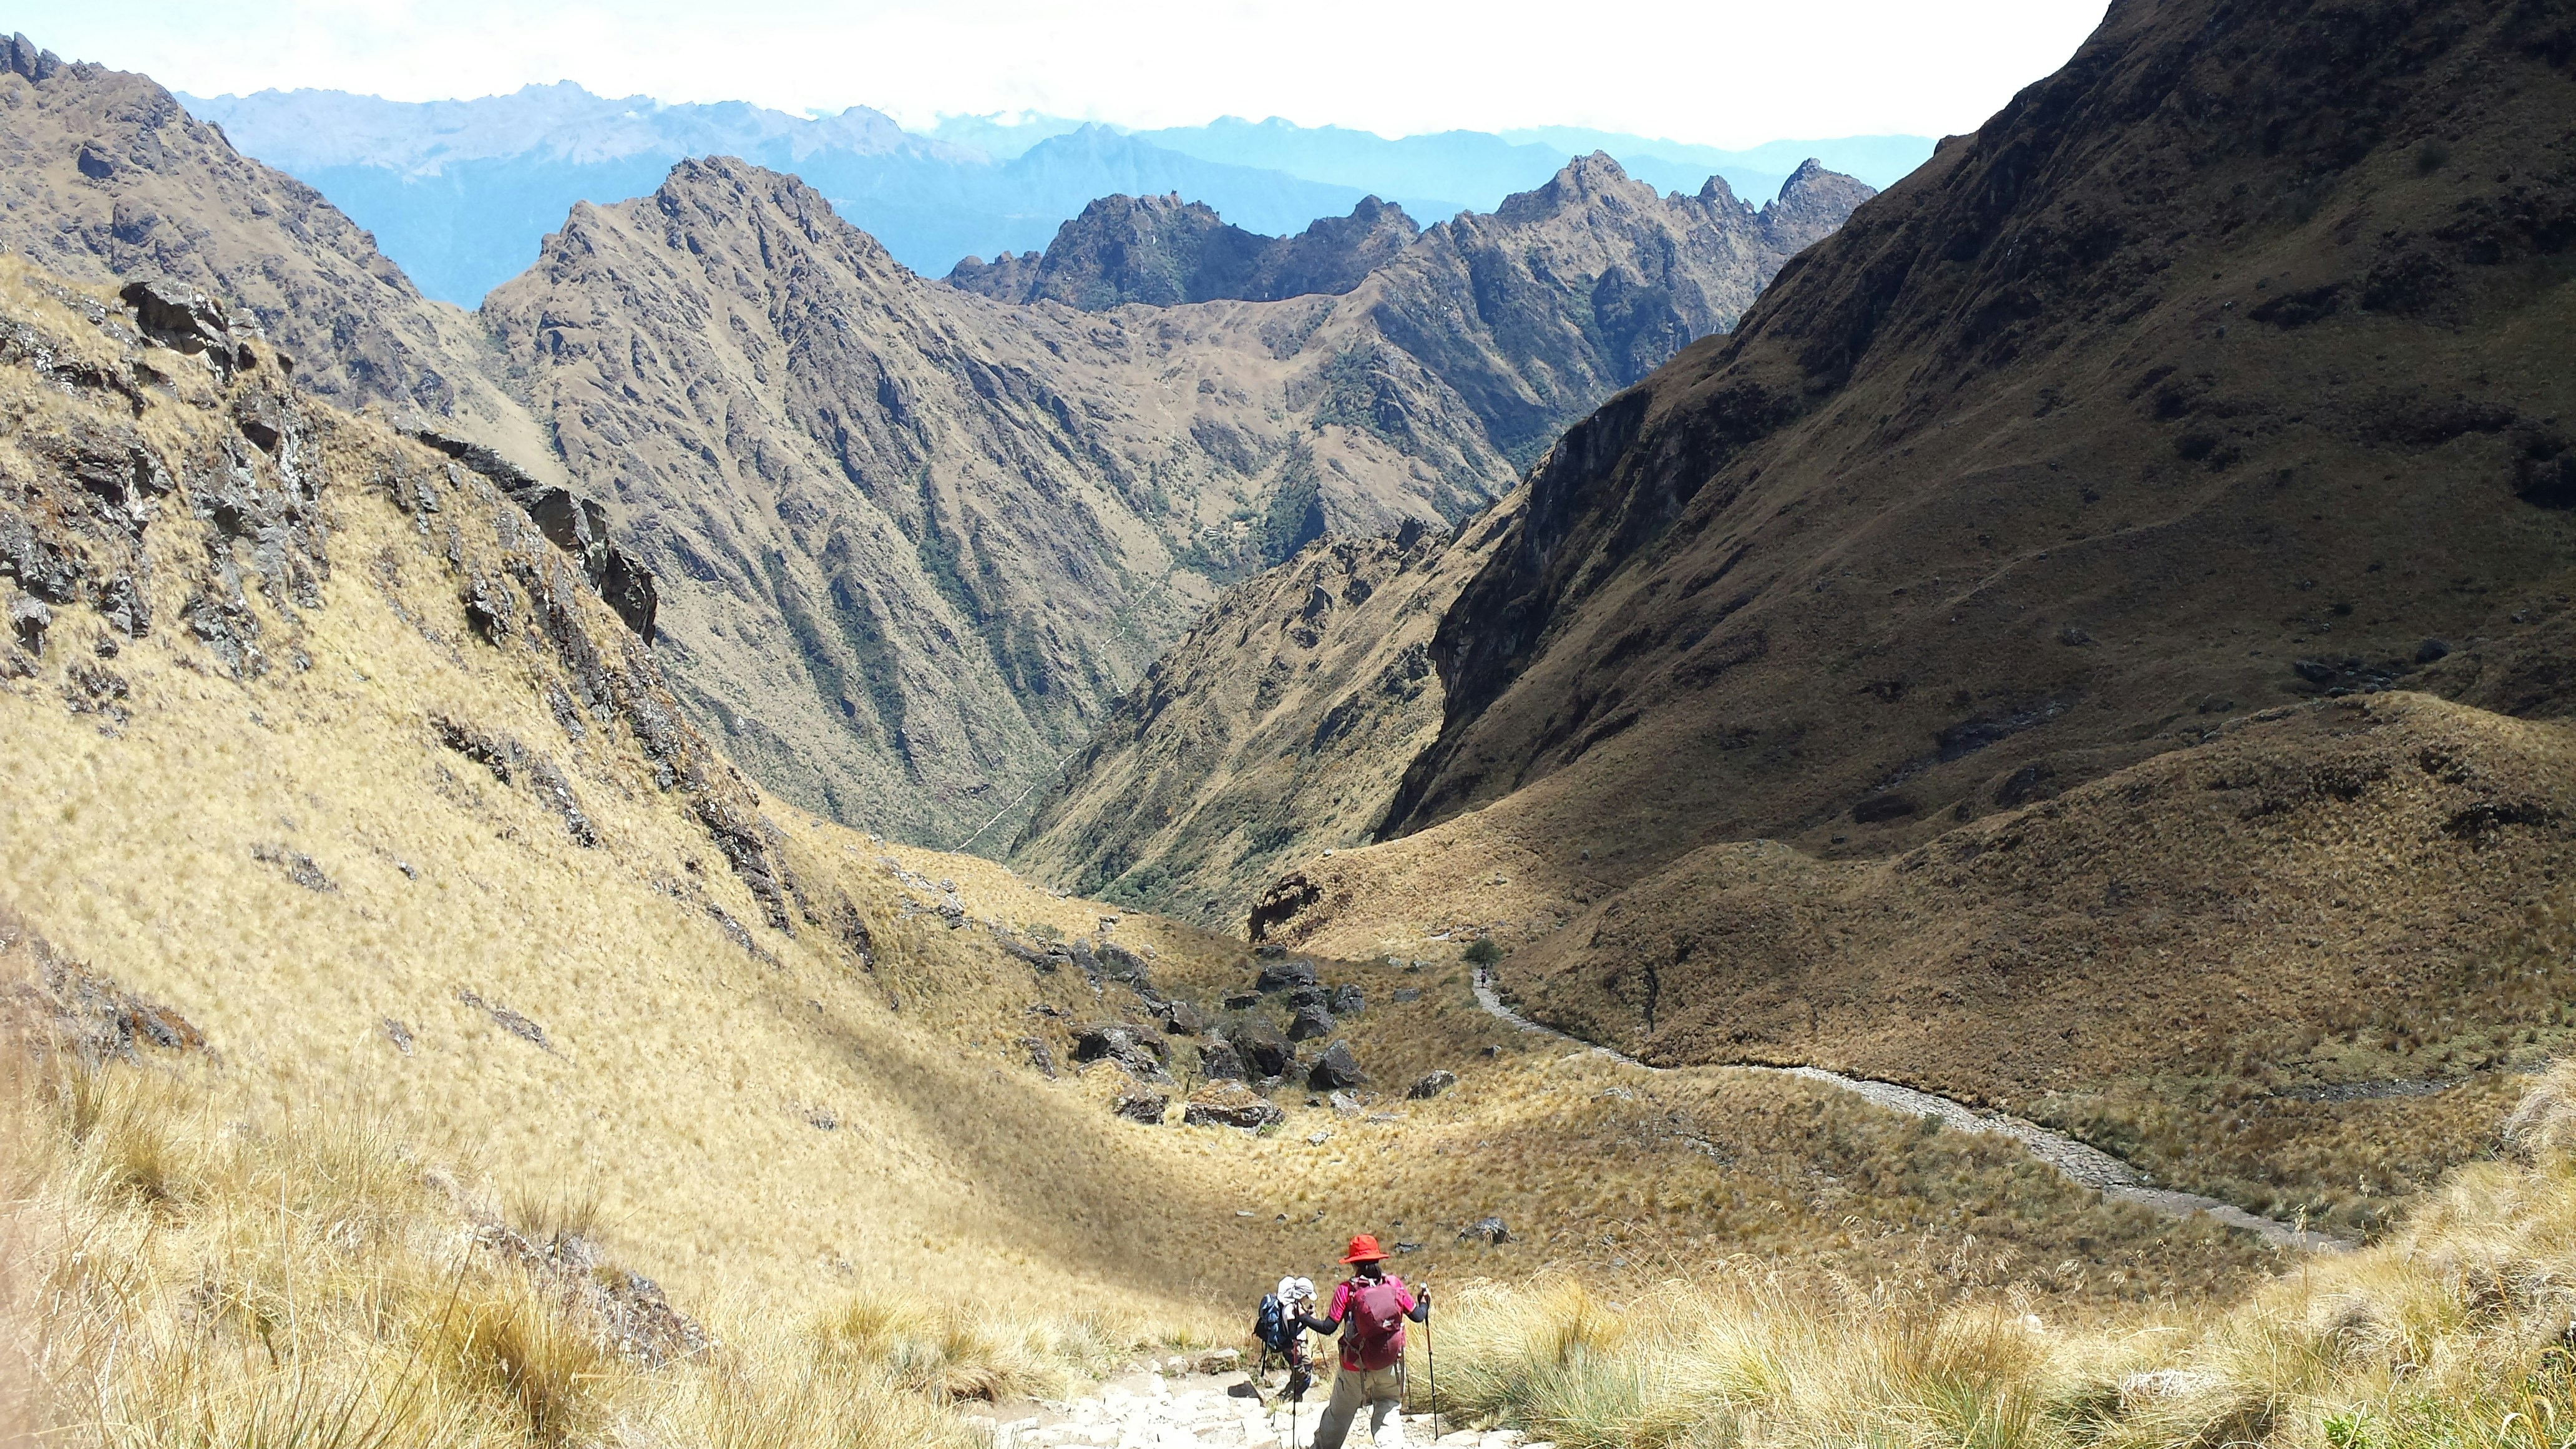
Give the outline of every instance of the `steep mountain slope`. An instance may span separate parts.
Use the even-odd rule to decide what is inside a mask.
[[[1100,319],[1058,308],[1008,307],[912,276],[795,179],[724,160],[682,163],[653,198],[612,208],[579,207],[538,268],[494,294],[485,311],[554,428],[572,473],[611,495],[665,582],[665,648],[703,718],[721,722],[730,749],[792,799],[919,840],[964,838],[1063,754],[1226,578],[1264,565],[1327,529],[1365,534],[1471,507],[1509,478],[1469,413],[1419,370],[1395,374],[1397,428],[1329,423],[1323,412],[1345,394],[1295,342],[1325,320],[1329,298],[1286,312],[1239,303]]]
[[[1064,782],[1040,799],[1008,858],[1025,871],[1101,898],[1144,906],[1218,930],[1233,929],[1282,861],[1325,848],[1366,843],[1407,763],[1437,735],[1443,695],[1430,663],[1430,632],[1504,529],[1500,517],[1472,519],[1455,547],[1416,524],[1390,537],[1320,539],[1287,564],[1234,587],[1155,663],[1137,688],[1117,703],[1066,767]]]
[[[988,1354],[1008,1312],[1085,1322],[1101,1355],[1153,1344],[1156,1322],[1203,1336],[1286,1264],[1323,1267],[1353,1222],[1415,1232],[1431,1264],[1521,1274],[1558,1264],[1621,1285],[1743,1251],[1794,1256],[1793,1273],[1927,1271],[1963,1284],[1996,1282],[1993,1247],[2066,1268],[2033,1290],[2079,1304],[2240,1281],[2260,1257],[2221,1232],[2102,1206],[2004,1146],[1943,1139],[1800,1085],[1719,1074],[1654,1082],[1522,1042],[1476,1011],[1461,970],[1319,963],[1341,1014],[1328,1039],[1364,1066],[1368,1122],[1271,1084],[1282,1133],[1164,1125],[1169,1093],[1202,1083],[1218,1022],[1316,1067],[1327,1038],[1275,1042],[1285,994],[1225,1009],[1256,973],[1240,943],[1038,889],[984,862],[882,846],[764,798],[681,717],[661,669],[506,497],[451,459],[284,386],[273,365],[233,373],[151,343],[109,293],[73,289],[0,261],[0,663],[0,1080],[19,1144],[73,1115],[75,1198],[120,1225],[106,1238],[12,1217],[11,1255],[42,1246],[61,1312],[170,1313],[128,1344],[222,1344],[232,1366],[277,1363],[256,1341],[310,1342],[256,1314],[205,1314],[210,1293],[249,1293],[244,1266],[316,1245],[333,1271],[289,1280],[307,1325],[361,1284],[354,1336],[300,1364],[378,1370],[514,1249],[629,1296],[743,1323],[725,1362],[801,1333],[840,1354],[909,1331],[888,1312],[950,1325],[950,1354]],[[392,1268],[406,1244],[370,1235],[382,1194],[416,1199],[433,1289]],[[1867,1166],[1867,1191],[1809,1197],[1815,1175]],[[1462,1080],[1435,1100],[1396,1095],[1435,1066]],[[1511,1241],[1471,1245],[1460,1228],[1508,1212]],[[1125,1120],[1108,1109],[1150,1087],[1167,1098]],[[86,1064],[24,1057],[28,1046],[107,1058]]]
[[[1853,184],[1819,174],[1758,215],[1722,195],[1660,199],[1596,156],[1494,218],[1463,217],[1433,228],[1346,294],[1075,312],[1051,304],[1005,305],[911,276],[800,182],[730,161],[683,163],[652,199],[577,211],[532,272],[494,293],[485,310],[576,476],[611,498],[662,578],[669,651],[699,713],[764,781],[807,807],[933,842],[1010,841],[1027,796],[1220,588],[1327,533],[1369,536],[1409,519],[1454,522],[1512,484],[1506,439],[1527,440],[1646,369],[1698,331],[1727,325],[1823,208],[1850,196]]]
[[[950,285],[1014,303],[1052,300],[1093,312],[1135,301],[1157,305],[1224,299],[1279,300],[1303,294],[1345,294],[1412,242],[1421,229],[1400,209],[1367,197],[1346,217],[1319,219],[1295,236],[1266,237],[1225,223],[1215,210],[1174,193],[1160,197],[1109,196],[1096,200],[1063,226],[1041,256],[1003,254],[991,265],[969,256],[946,276]]]
[[[1436,635],[1449,715],[1386,822],[1410,838],[1316,866],[1273,901],[1276,931],[1350,946],[1463,923],[1540,935],[1510,970],[1596,1030],[1673,1059],[1848,1054],[1857,1068],[2011,1099],[2094,1075],[2237,1081],[2279,1038],[2388,1026],[2386,1043],[2524,1032],[2526,1003],[2427,1007],[2486,970],[2566,850],[2567,808],[2546,786],[2563,728],[2487,716],[2567,714],[2576,515],[2564,506],[2576,378],[2555,341],[2575,318],[2576,173],[2561,140],[2576,112],[2566,21],[2533,7],[2459,2],[2397,9],[2165,0],[2118,5],[2076,58],[1795,262],[1731,337],[1705,340],[1571,431],[1532,475],[1528,505]],[[1745,877],[1720,868],[1762,837],[1820,856],[1894,859],[1872,932],[1847,936],[1798,904],[1815,867]],[[1954,893],[1899,897],[1910,873],[2058,829],[2085,837],[2053,869],[2103,872],[2098,887],[1971,871]],[[2232,719],[2395,686],[2451,698],[2348,715],[2314,707],[2237,735]],[[2094,1023],[2071,1035],[2036,1030],[2030,994],[2063,991]],[[2349,989],[2321,989],[2318,949],[2371,952]],[[2427,889],[2413,928],[2383,939],[2372,912]],[[2273,1060],[2320,1089],[2341,1079],[2330,1053]],[[2138,994],[2100,991],[2085,952],[2113,952]],[[2067,949],[2042,953],[2015,918],[2062,921]],[[2169,1107],[2142,1090],[2112,1115],[2133,1129]],[[2371,1070],[2416,1076],[2444,1065],[2373,1060]]]
[[[248,312],[297,365],[300,379],[317,394],[348,406],[375,399],[438,416],[456,416],[535,463],[545,450],[523,412],[485,375],[498,364],[494,349],[466,314],[426,301],[367,235],[309,187],[238,154],[221,132],[190,117],[169,93],[145,77],[57,59],[19,35],[0,42],[0,245],[66,275],[91,280],[161,273],[190,282]]]

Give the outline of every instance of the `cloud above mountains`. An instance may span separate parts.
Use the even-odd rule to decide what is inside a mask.
[[[1979,123],[2023,84],[2059,65],[2103,14],[2102,0],[1814,0],[1799,6],[1640,0],[1611,13],[1457,0],[1389,7],[1380,0],[1308,0],[1300,5],[1149,0],[1075,6],[1038,0],[981,0],[972,7],[919,0],[750,0],[722,5],[676,0],[530,6],[507,0],[220,0],[174,8],[153,0],[40,0],[21,15],[22,28],[58,53],[150,73],[175,89],[205,96],[308,85],[413,100],[510,92],[527,83],[572,79],[601,94],[649,94],[671,101],[746,100],[798,113],[867,103],[919,128],[941,115],[1027,109],[1142,126],[1196,123],[1226,113],[1361,126],[1387,134],[1578,124],[1725,146],[1783,135],[1961,131]]]

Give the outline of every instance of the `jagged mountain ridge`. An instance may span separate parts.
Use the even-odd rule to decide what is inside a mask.
[[[1213,591],[1210,579],[1248,570],[1329,527],[1366,532],[1480,503],[1485,480],[1508,477],[1466,412],[1413,373],[1402,449],[1370,430],[1306,426],[1328,391],[1277,337],[1321,319],[1249,307],[1105,320],[1070,311],[1010,307],[913,277],[799,181],[735,161],[683,162],[651,199],[576,212],[537,269],[494,294],[485,311],[557,432],[572,474],[610,495],[666,581],[663,620],[675,669],[738,753],[793,797],[906,834],[964,835],[1061,753]]]
[[[1493,438],[1531,436],[1579,410],[1692,330],[1729,322],[1771,264],[1756,243],[1694,249],[1671,209],[1603,162],[1506,223],[1446,222],[1345,296],[1176,308],[1134,319],[997,306],[907,274],[807,189],[714,163],[686,163],[656,199],[578,213],[541,266],[472,320],[420,298],[328,201],[234,152],[145,78],[48,61],[22,43],[10,83],[37,102],[7,113],[28,163],[14,178],[72,173],[78,203],[109,218],[67,267],[200,266],[211,291],[239,278],[327,396],[380,402],[452,442],[493,444],[492,475],[577,486],[660,575],[657,622],[687,705],[756,773],[799,803],[918,838],[952,844],[1050,767],[1219,587],[1331,530],[1365,533],[1462,516],[1512,484],[1515,460]],[[111,218],[117,206],[161,208],[185,252],[117,250]],[[12,216],[12,244],[46,249],[57,241],[32,192]],[[400,340],[399,366],[340,357],[330,340]],[[727,260],[677,262],[666,243],[692,229]],[[1592,294],[1603,277],[1631,300],[1606,334]],[[1454,388],[1406,347],[1476,370],[1471,389]],[[279,267],[314,280],[260,292]],[[577,253],[609,244],[626,268]]]
[[[1346,217],[1322,217],[1296,236],[1268,237],[1231,225],[1203,202],[1184,202],[1177,192],[1157,197],[1110,196],[1096,200],[1062,226],[1043,254],[1003,254],[990,264],[968,256],[944,278],[949,284],[999,300],[1024,303],[1047,299],[1092,312],[1134,302],[1159,305],[1227,299],[1273,301],[1308,294],[1345,294],[1413,241],[1421,230],[1402,209],[1367,197]]]
[[[2467,0],[2397,9],[2135,0],[2117,5],[2075,59],[1795,261],[1731,336],[1704,340],[1570,431],[1531,476],[1528,504],[1436,634],[1448,719],[1388,810],[1388,843],[1305,866],[1254,913],[1281,937],[1370,950],[1462,924],[1522,943],[1509,978],[1549,1016],[1665,1060],[1819,1060],[2139,1133],[2175,1099],[2226,1117],[2209,1089],[2474,1070],[2486,1033],[2528,1030],[2510,963],[2524,909],[2549,890],[2570,838],[2554,772],[2576,696],[2576,492],[2565,431],[2576,383],[2555,341],[2576,318],[2576,176],[2562,141],[2576,117],[2576,28],[2552,11]]]
[[[1853,185],[1819,174],[1761,215],[1715,192],[1667,201],[1595,156],[1499,217],[1438,224],[1347,293],[1083,313],[1051,304],[1007,305],[909,275],[801,183],[734,162],[684,162],[653,199],[577,212],[538,268],[495,293],[485,308],[578,477],[617,501],[658,573],[677,672],[745,765],[800,805],[949,843],[982,826],[1048,773],[1221,587],[1323,535],[1389,532],[1407,517],[1447,525],[1512,486],[1510,451],[1651,365],[1696,331],[1727,325],[1800,235],[1798,200],[1829,209]],[[693,398],[658,396],[675,376],[691,377]],[[1018,832],[1017,820],[995,823],[992,849]]]

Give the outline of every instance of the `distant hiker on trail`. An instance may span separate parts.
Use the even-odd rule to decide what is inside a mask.
[[[1341,1334],[1341,1353],[1330,1399],[1309,1449],[1340,1449],[1363,1405],[1370,1410],[1369,1434],[1374,1441],[1401,1406],[1404,1391],[1402,1365],[1405,1342],[1404,1319],[1426,1324],[1430,1313],[1427,1286],[1417,1293],[1383,1271],[1385,1255],[1372,1235],[1353,1236],[1342,1261],[1354,1269],[1351,1277],[1336,1287],[1327,1316],[1300,1315],[1306,1328],[1319,1335]]]
[[[1309,1279],[1292,1275],[1281,1279],[1274,1293],[1262,1301],[1254,1325],[1254,1336],[1262,1345],[1262,1369],[1254,1375],[1258,1378],[1272,1356],[1279,1357],[1289,1374],[1281,1395],[1292,1400],[1301,1400],[1312,1381],[1308,1368],[1304,1341],[1305,1313],[1315,1304],[1315,1287]]]

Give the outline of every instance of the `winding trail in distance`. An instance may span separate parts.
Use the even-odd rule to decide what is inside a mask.
[[[2135,1203],[2178,1219],[2202,1213],[2227,1226],[2253,1232],[2275,1246],[2303,1251],[2338,1252],[2357,1248],[2355,1241],[2254,1214],[2215,1198],[2152,1186],[2141,1171],[2120,1159],[2066,1135],[2008,1114],[1979,1112],[1957,1101],[1893,1083],[1852,1077],[1818,1068],[1725,1064],[1728,1069],[1799,1077],[1848,1091],[1874,1104],[1914,1116],[1936,1118],[1946,1127],[2010,1138],[2069,1180],[2100,1192],[2105,1198]],[[1504,1005],[1486,968],[1478,967],[1472,978],[1475,997],[1484,1010],[1518,1029],[1558,1039],[1608,1059],[1651,1072],[1662,1071],[1625,1054],[1532,1021]]]

